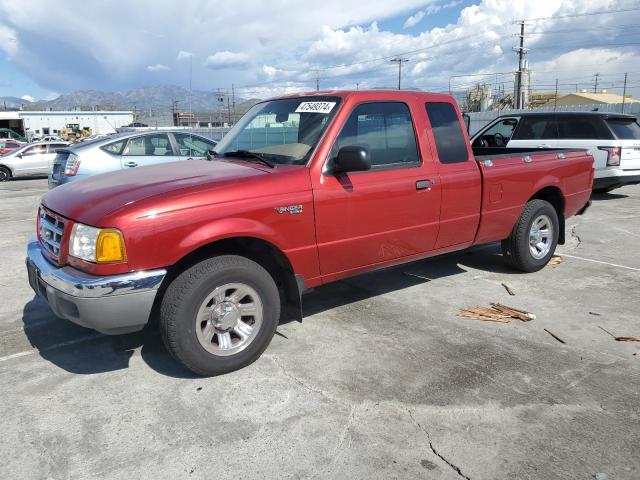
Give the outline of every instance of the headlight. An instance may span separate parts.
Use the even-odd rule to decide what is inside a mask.
[[[99,263],[126,262],[126,255],[123,236],[120,231],[113,229],[100,229],[76,223],[73,227],[69,244],[69,255],[91,262]]]

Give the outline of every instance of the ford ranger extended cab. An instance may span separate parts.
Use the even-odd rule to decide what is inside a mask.
[[[473,151],[455,101],[448,95],[401,91],[334,91],[284,97],[261,102],[251,108],[205,159],[161,164],[94,176],[56,188],[43,196],[37,218],[37,237],[29,243],[27,262],[30,285],[50,306],[57,316],[107,334],[134,332],[156,319],[167,348],[175,358],[198,375],[215,375],[244,367],[257,359],[270,343],[281,316],[294,313],[301,320],[301,294],[310,288],[376,269],[501,240],[506,261],[516,268],[529,273],[543,268],[564,238],[565,218],[582,212],[588,204],[594,175],[592,156],[582,150],[501,149],[498,155],[485,148]]]

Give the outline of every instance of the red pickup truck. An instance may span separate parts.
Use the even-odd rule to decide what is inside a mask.
[[[206,160],[181,161],[95,176],[54,189],[43,196],[37,219],[37,238],[29,243],[27,263],[31,287],[47,301],[57,316],[110,335],[141,330],[152,319],[157,319],[167,348],[184,366],[201,375],[214,375],[238,369],[256,360],[270,343],[281,316],[293,312],[301,318],[301,294],[313,287],[376,269],[500,240],[508,264],[529,273],[544,267],[564,237],[565,219],[587,208],[593,179],[593,159],[586,151],[502,149],[495,155],[486,149],[473,152],[455,101],[448,95],[401,91],[334,91],[283,97],[258,103],[228,133]]]

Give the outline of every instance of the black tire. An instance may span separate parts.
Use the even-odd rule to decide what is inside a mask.
[[[280,296],[275,281],[265,269],[255,262],[244,257],[232,255],[225,255],[211,258],[198,263],[182,273],[168,286],[161,303],[159,324],[164,343],[171,354],[187,368],[198,375],[211,376],[227,373],[247,366],[259,358],[271,341],[278,325],[280,314]],[[198,338],[196,320],[200,307],[215,288],[236,282],[249,286],[259,297],[262,307],[262,317],[261,324],[250,343],[243,350],[227,356],[215,355],[205,349]]]
[[[506,239],[502,241],[502,251],[507,263],[514,268],[526,272],[534,272],[543,268],[548,262],[555,252],[559,236],[559,222],[557,213],[555,209],[549,202],[539,199],[535,199],[528,202],[514,227],[510,236]],[[550,219],[552,226],[551,238],[549,251],[542,258],[536,258],[532,253],[530,249],[529,237],[533,222],[540,218],[543,215]]]
[[[7,167],[1,166],[0,167],[0,182],[8,181],[12,178],[11,172]]]

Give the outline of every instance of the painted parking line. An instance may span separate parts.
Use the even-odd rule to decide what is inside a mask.
[[[557,253],[562,256],[581,260],[595,263],[602,264],[614,267],[626,269],[634,271],[639,271],[640,273],[640,268],[632,267],[624,265],[617,264],[609,262],[592,259],[573,255],[564,253]]]
[[[34,354],[40,352],[46,352],[69,346],[76,344],[81,343],[95,339],[102,338],[106,336],[102,334],[94,334],[86,337],[82,337],[57,344],[52,345],[41,350],[35,348],[1,357],[0,358],[0,362],[2,362],[13,359]]]

